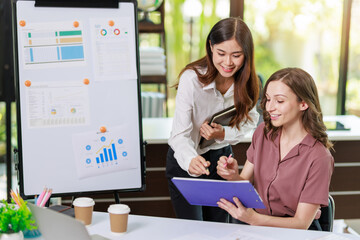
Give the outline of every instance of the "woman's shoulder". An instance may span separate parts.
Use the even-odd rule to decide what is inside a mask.
[[[313,158],[324,159],[333,158],[331,153],[329,149],[324,146],[320,141],[316,140],[316,141],[312,149],[312,151],[311,155],[315,157]]]
[[[192,69],[186,69],[181,75],[180,77],[186,77],[193,76],[197,76],[195,71]]]
[[[334,159],[329,149],[324,146],[321,142],[309,134],[302,140],[304,141],[300,144],[304,146],[302,151],[306,151],[303,153],[307,156],[306,158],[313,164],[327,165],[332,163],[333,165]]]
[[[254,132],[254,135],[258,137],[260,136],[264,136],[264,132],[265,124],[263,121],[262,123],[260,123],[257,127]]]
[[[255,130],[253,134],[253,138],[252,136],[253,142],[257,142],[259,143],[263,141],[260,139],[264,139],[265,137],[264,130],[265,126],[264,122],[263,122],[259,124]]]
[[[201,75],[206,73],[206,68],[201,67],[199,66],[200,67],[195,67],[195,69],[191,69],[189,68],[184,71],[181,75],[180,77],[186,76],[187,77],[194,77],[198,78],[197,72],[198,73]],[[196,68],[196,72],[195,70]]]
[[[317,141],[310,152],[308,154],[311,165],[312,166],[319,169],[322,169],[322,171],[329,171],[333,172],[334,168],[334,158],[331,153],[329,149],[324,146],[321,142]]]
[[[192,69],[186,69],[181,75],[179,81],[179,85],[186,84],[186,85],[195,86],[202,86],[201,82],[199,80],[197,73]],[[201,70],[200,73],[201,75]]]

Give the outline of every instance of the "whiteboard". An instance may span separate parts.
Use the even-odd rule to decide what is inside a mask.
[[[138,191],[144,189],[144,156],[142,142],[141,120],[139,99],[140,85],[138,65],[138,57],[136,1],[119,2],[119,8],[107,8],[35,7],[35,1],[19,1],[14,2],[14,20],[17,94],[20,177],[20,191],[23,196],[32,196],[40,193],[45,186],[52,189],[55,196],[85,192],[120,191]]]

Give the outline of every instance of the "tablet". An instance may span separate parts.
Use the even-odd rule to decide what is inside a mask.
[[[345,125],[338,121],[324,121],[324,123],[328,131],[344,131],[342,130],[348,131],[351,129],[346,127],[345,126]]]
[[[211,123],[215,123],[220,124],[223,126],[228,126],[230,122],[235,115],[236,113],[236,109],[234,105],[230,107],[216,113],[212,116],[209,122],[209,126]],[[205,138],[201,137],[199,144],[200,148],[204,148],[211,145],[211,144],[215,143],[215,139],[207,140]]]

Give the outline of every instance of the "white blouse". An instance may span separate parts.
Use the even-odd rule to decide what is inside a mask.
[[[240,142],[246,134],[256,128],[259,116],[255,106],[248,114],[254,121],[241,122],[239,131],[236,127],[232,128],[227,126],[223,126],[225,131],[225,136],[223,141],[216,140],[215,143],[202,149],[199,148],[200,134],[200,128],[203,123],[210,120],[211,116],[215,113],[231,106],[234,104],[233,96],[234,94],[234,83],[223,96],[216,88],[215,81],[206,86],[199,81],[195,71],[191,70],[186,70],[180,77],[176,98],[176,105],[171,134],[168,143],[174,151],[174,156],[180,166],[183,170],[188,172],[189,166],[192,159],[210,150],[222,148],[230,144],[234,145]]]

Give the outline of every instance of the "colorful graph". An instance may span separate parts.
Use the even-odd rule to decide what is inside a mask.
[[[101,29],[100,33],[102,36],[106,36],[107,34],[107,30],[105,29]]]
[[[91,164],[96,163],[98,168],[108,167],[118,163],[119,158],[121,157],[126,158],[128,153],[123,149],[123,144],[124,142],[122,138],[120,138],[115,142],[113,138],[108,145],[103,145],[95,152],[93,152],[93,147],[90,145],[86,145],[85,148],[88,152],[88,153],[92,155],[91,157],[87,157],[86,156],[85,161],[87,164]],[[103,143],[107,142],[107,138],[103,136],[99,138],[99,142]],[[117,152],[117,148],[118,148],[122,151]],[[93,159],[95,161],[92,161],[92,157]]]
[[[64,30],[60,31],[54,30],[34,30],[30,31],[24,32],[24,37],[25,41],[24,48],[25,60],[25,64],[53,63],[54,62],[84,61],[84,50],[82,32],[81,30]]]
[[[132,140],[127,134],[127,128],[123,125],[109,128],[106,132],[86,132],[73,135],[73,147],[76,158],[76,166],[79,179],[89,177],[120,171],[125,171],[139,167],[137,161],[134,161],[134,153],[132,149],[132,145],[128,142]]]
[[[117,160],[117,154],[116,150],[115,145],[114,143],[111,143],[111,146],[107,147],[104,147],[96,153],[103,152],[99,154],[100,155],[96,157],[96,163],[98,164],[115,160]]]
[[[119,35],[120,34],[120,30],[118,29],[114,29],[114,33],[115,35]]]

